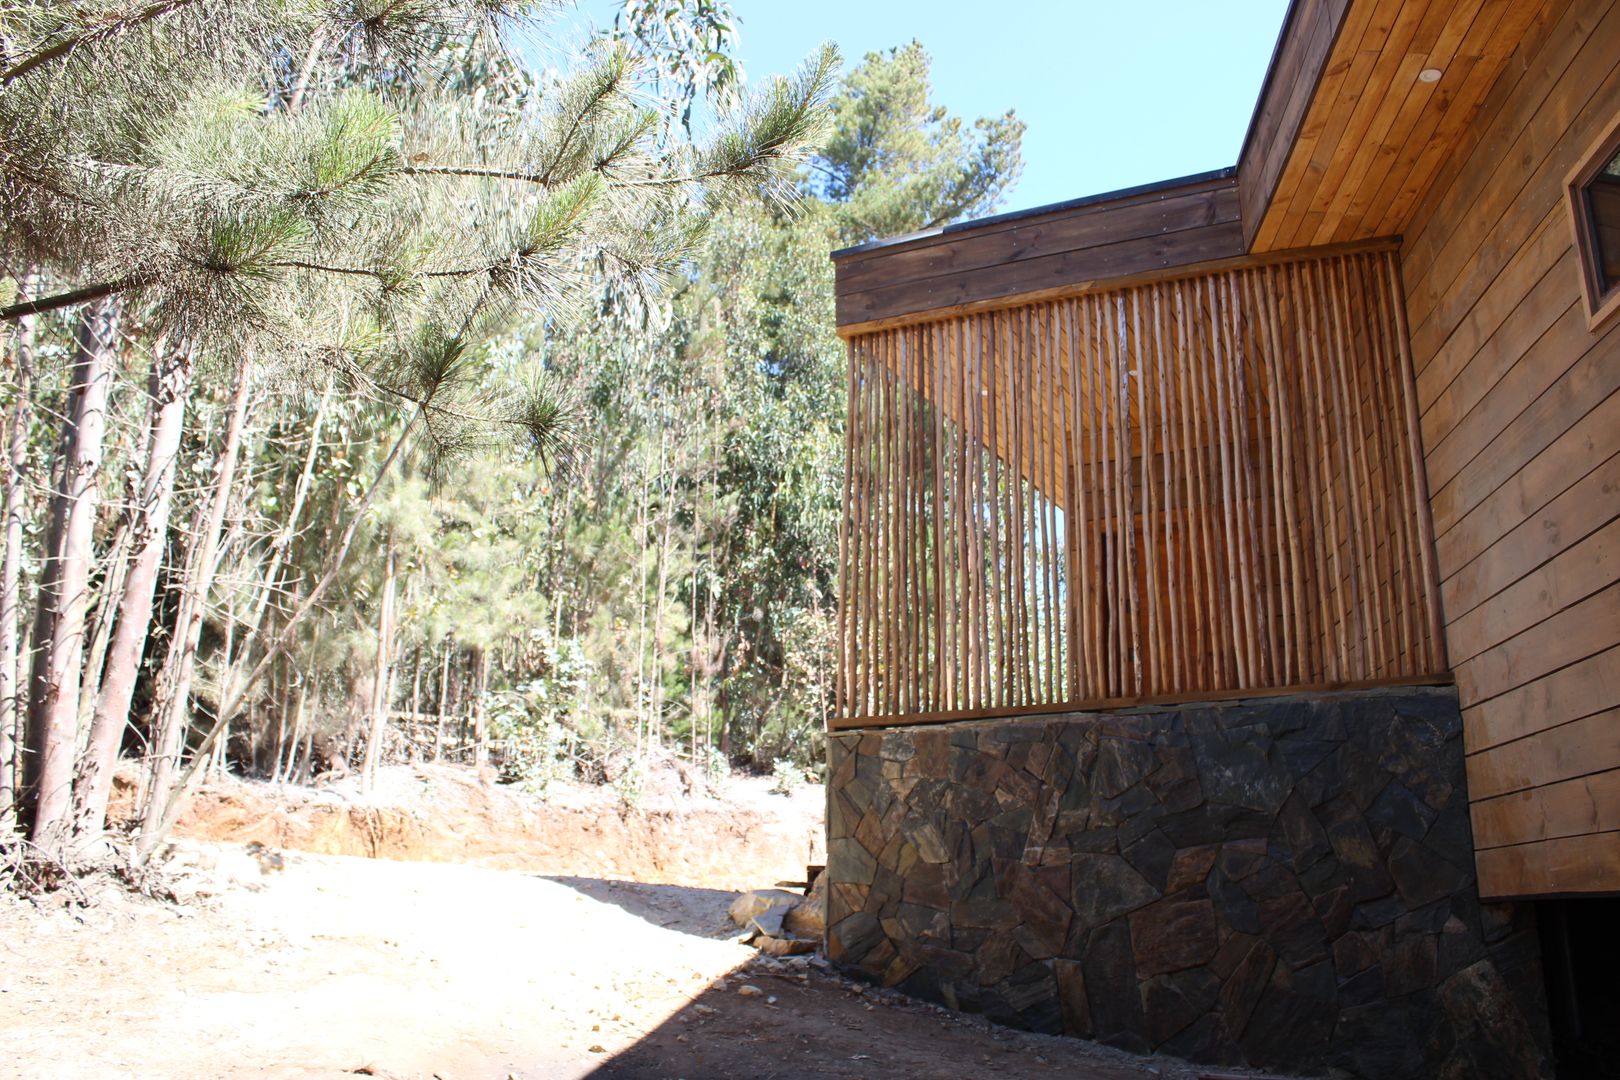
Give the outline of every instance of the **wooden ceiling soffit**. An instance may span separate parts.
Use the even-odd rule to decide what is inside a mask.
[[[1236,173],[1229,169],[954,226],[925,235],[873,243],[835,253],[837,323],[840,329],[903,317],[1238,256],[1244,249]]]
[[[1459,146],[1519,42],[1569,0],[1297,0],[1291,8],[1240,158],[1244,230],[1249,249],[1257,253],[1401,234],[1447,158]]]

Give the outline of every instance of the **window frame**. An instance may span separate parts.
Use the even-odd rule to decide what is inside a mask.
[[[1579,163],[1565,180],[1565,195],[1570,214],[1582,281],[1583,308],[1589,329],[1594,331],[1620,310],[1620,280],[1614,281],[1605,292],[1594,222],[1586,191],[1587,187],[1620,151],[1620,118],[1616,118],[1579,159]]]

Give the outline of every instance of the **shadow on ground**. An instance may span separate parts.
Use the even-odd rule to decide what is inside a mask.
[[[609,1058],[588,1075],[593,1080],[752,1080],[891,1078],[941,1080],[992,1077],[1014,1080],[1166,1080],[1197,1075],[1177,1061],[1139,1058],[1079,1040],[1029,1034],[997,1027],[979,1018],[948,1013],[897,994],[863,987],[801,958],[781,962],[759,958],[712,985],[633,1046]]]
[[[656,926],[695,936],[713,939],[735,937],[740,931],[730,922],[727,911],[737,894],[721,890],[683,886],[641,883],[632,881],[571,876],[540,875],[546,880],[566,886],[593,900],[613,905]]]
[[[969,1080],[981,1077],[1033,1080],[1193,1080],[1198,1071],[1172,1058],[1142,1058],[1081,1040],[1018,1032],[845,978],[818,957],[772,958],[756,955],[708,985],[632,1045],[603,1059],[588,1074],[590,1080],[921,1080]],[[592,900],[613,905],[660,928],[709,939],[733,938],[738,932],[726,915],[735,894],[719,890],[583,877],[546,876]],[[666,959],[651,953],[644,960],[652,976]]]

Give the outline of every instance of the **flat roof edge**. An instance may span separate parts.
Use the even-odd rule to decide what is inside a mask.
[[[833,251],[829,257],[834,260],[900,246],[918,241],[956,234],[1003,223],[1069,211],[1140,195],[1173,190],[1208,182],[1235,179],[1238,173],[1238,166],[1234,166],[1118,189],[1054,203],[975,219],[909,234],[872,240]]]
[[[1256,136],[1261,113],[1274,81],[1277,66],[1284,46],[1295,29],[1298,15],[1303,5],[1301,0],[1289,0],[1260,89],[1255,101],[1240,149],[1238,159],[1238,168],[1242,167],[1248,157],[1253,141]]]

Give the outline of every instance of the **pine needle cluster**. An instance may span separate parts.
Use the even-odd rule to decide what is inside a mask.
[[[103,0],[65,3],[0,0],[0,264],[12,280],[0,293],[0,317],[10,319],[117,295],[154,330],[228,356],[249,354],[289,377],[322,383],[334,369],[356,391],[393,399],[417,418],[432,461],[510,433],[550,461],[568,453],[567,407],[538,376],[491,388],[470,359],[484,337],[518,315],[566,324],[604,290],[654,289],[690,255],[710,214],[745,189],[791,200],[794,167],[819,140],[838,57],[826,48],[796,77],[774,81],[727,117],[718,134],[701,147],[674,138],[645,90],[656,74],[628,43],[599,41],[567,77],[545,78],[518,65],[503,44],[513,23],[542,16],[550,5],[483,0]],[[15,284],[29,270],[46,284],[21,297]]]

